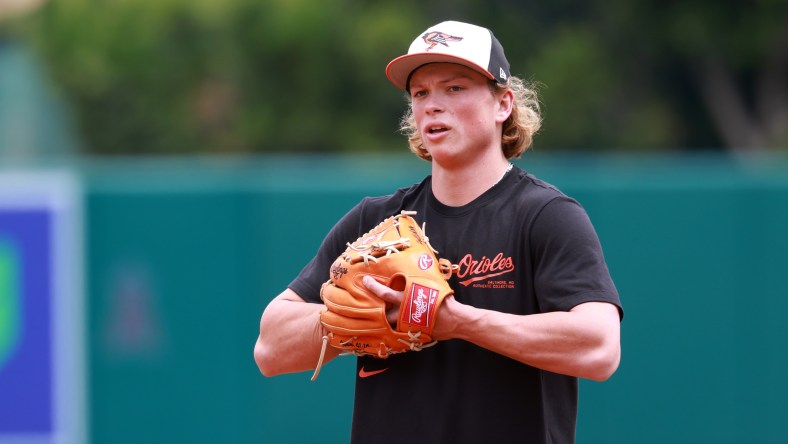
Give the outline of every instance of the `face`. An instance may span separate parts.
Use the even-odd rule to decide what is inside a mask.
[[[512,92],[493,93],[486,77],[476,71],[461,65],[449,63],[433,63],[418,68],[413,74],[409,83],[412,111],[424,146],[436,162],[471,162],[480,156],[501,152],[501,126],[511,112],[512,100]]]

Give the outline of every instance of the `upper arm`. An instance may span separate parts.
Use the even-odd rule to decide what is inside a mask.
[[[574,307],[569,311],[573,314],[580,316],[579,322],[583,324],[586,332],[585,337],[593,343],[593,353],[589,354],[596,376],[591,379],[604,380],[610,377],[618,367],[621,357],[620,330],[620,314],[619,309],[616,305],[605,302],[585,302]]]
[[[276,322],[285,318],[287,318],[287,314],[293,307],[292,303],[306,303],[308,302],[293,290],[289,288],[287,288],[270,301],[263,312],[261,319],[261,324]]]
[[[260,330],[254,351],[255,360],[262,373],[267,376],[309,369],[316,361],[320,350],[321,340],[321,334],[319,312],[325,308],[319,304],[307,302],[294,291],[288,288],[273,299],[264,310],[260,322]]]
[[[274,298],[271,302],[277,301],[301,302],[307,302],[293,290],[287,287],[284,291]]]
[[[584,315],[590,319],[596,320],[599,324],[615,330],[619,329],[621,320],[619,308],[614,304],[606,302],[594,302],[584,302],[570,309],[570,312]]]

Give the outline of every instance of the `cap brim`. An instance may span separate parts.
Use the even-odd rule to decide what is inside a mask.
[[[400,89],[406,90],[409,77],[412,72],[421,66],[430,63],[453,63],[466,66],[480,73],[491,80],[495,80],[495,77],[484,68],[466,59],[450,55],[437,53],[416,53],[414,54],[407,54],[396,58],[387,65],[386,72],[387,78],[396,86]]]

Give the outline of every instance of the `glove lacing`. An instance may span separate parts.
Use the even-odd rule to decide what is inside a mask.
[[[328,344],[328,336],[324,335],[322,338],[322,344],[321,351],[317,365],[312,377],[311,376],[311,381],[315,381],[317,378],[321,369],[324,360],[325,354]]]
[[[422,333],[421,331],[416,332],[415,334],[409,331],[407,333],[409,337],[410,341],[400,338],[396,339],[400,342],[404,344],[409,346],[410,350],[415,351],[420,351],[424,348],[427,348],[433,346],[439,342],[437,340],[427,343],[417,342]]]

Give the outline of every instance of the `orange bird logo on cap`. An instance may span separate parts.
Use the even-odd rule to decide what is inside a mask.
[[[425,33],[422,37],[425,42],[429,45],[426,51],[433,49],[436,45],[441,44],[448,47],[448,42],[458,42],[464,39],[463,38],[454,36],[441,32],[435,31]]]

